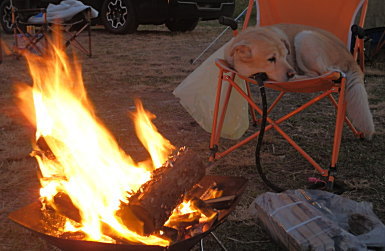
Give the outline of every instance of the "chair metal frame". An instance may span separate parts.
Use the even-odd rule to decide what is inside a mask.
[[[65,48],[71,45],[72,45],[90,57],[92,56],[91,22],[91,9],[90,7],[81,12],[82,17],[84,18],[81,20],[76,20],[72,22],[60,23],[52,23],[53,25],[57,25],[64,28],[61,30],[65,32],[63,33],[67,36],[65,40],[64,46]],[[77,37],[85,30],[87,30],[87,34],[88,38],[87,48],[80,43],[77,39]],[[77,25],[81,25],[82,21],[83,22],[85,23],[79,28],[81,29],[73,30],[73,28]],[[49,29],[55,33],[55,29]]]
[[[265,81],[263,86],[280,92],[268,109],[268,115],[272,112],[273,108],[279,103],[286,93],[320,93],[319,95],[283,116],[275,120],[268,116],[266,130],[274,129],[316,169],[322,176],[327,177],[329,182],[333,183],[341,144],[341,140],[344,122],[346,123],[356,137],[363,137],[362,133],[356,130],[352,124],[346,116],[346,110],[345,91],[346,79],[343,73],[336,71],[331,71],[319,77],[280,83],[278,82]],[[322,167],[286,133],[282,129],[279,125],[291,117],[299,113],[324,98],[328,98],[337,110],[330,166],[326,168]],[[236,143],[223,151],[219,151],[219,144],[221,132],[225,117],[227,108],[232,90],[235,89],[248,103],[252,120],[256,124],[258,121],[255,112],[262,116],[263,111],[253,100],[249,85],[258,85],[257,81],[253,79],[239,74],[233,69],[222,59],[217,59],[215,63],[219,70],[216,98],[214,109],[212,129],[210,141],[210,146],[211,154],[209,158],[210,161],[218,160],[254,139],[261,133],[258,131]],[[358,59],[363,70],[363,39],[356,39],[353,55],[356,60]],[[361,9],[361,14],[358,25],[362,27],[364,23],[367,8],[368,0],[361,0],[357,9]],[[255,0],[250,0],[248,6],[248,10],[242,30],[247,28]],[[245,92],[234,80],[236,76],[243,80],[247,90]],[[229,84],[224,96],[221,96],[224,81]],[[261,25],[261,18],[260,13],[257,13],[257,25]],[[260,2],[265,0],[256,0],[257,7],[259,7]],[[338,101],[333,97],[333,93],[338,95]],[[272,23],[267,23],[263,25],[274,24]],[[238,33],[234,31],[234,36]]]

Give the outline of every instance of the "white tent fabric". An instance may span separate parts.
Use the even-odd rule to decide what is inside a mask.
[[[90,7],[91,6],[85,5],[81,1],[74,0],[63,0],[57,5],[50,3],[47,8],[47,23],[53,23],[57,20],[64,21],[68,21],[72,19],[75,15]],[[43,14],[39,14],[31,17],[27,21],[33,24],[44,24]],[[94,18],[98,16],[98,11],[91,7],[91,17]]]
[[[211,132],[217,87],[219,70],[215,64],[215,58],[224,58],[224,52],[225,44],[208,58],[199,66],[177,86],[173,93],[176,97],[180,98],[180,102],[183,106],[202,128],[208,132]],[[233,88],[221,134],[221,137],[231,139],[237,139],[241,137],[249,127],[248,108],[247,101],[237,92]],[[224,81],[222,89],[221,97],[225,96],[227,89],[228,83]],[[236,80],[238,85],[245,89],[244,81]]]

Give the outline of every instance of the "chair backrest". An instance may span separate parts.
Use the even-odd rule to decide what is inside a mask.
[[[358,15],[360,12],[359,26],[363,27],[367,8],[368,0],[256,0],[257,20],[257,25],[263,26],[281,23],[288,23],[308,25],[320,28],[328,31],[334,34],[344,42],[349,50],[351,45],[351,27],[355,22]]]

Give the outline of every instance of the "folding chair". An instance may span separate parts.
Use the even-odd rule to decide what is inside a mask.
[[[12,19],[15,41],[14,53],[18,54],[25,49],[32,50],[38,54],[42,54],[42,50],[46,45],[39,46],[39,42],[43,41],[47,42],[47,36],[48,32],[55,32],[59,31],[63,33],[64,42],[63,45],[64,49],[71,45],[78,49],[90,57],[92,56],[91,37],[91,7],[86,8],[76,14],[69,20],[65,20],[55,17],[51,17],[49,12],[53,10],[53,5],[49,5],[42,8],[24,8],[14,0],[11,0],[12,10]],[[87,45],[83,46],[78,39],[79,35],[86,30],[87,32]],[[56,0],[46,1],[46,3],[57,3],[62,2]],[[20,42],[23,42],[24,46],[20,46]],[[53,29],[53,27],[60,28],[58,29]]]
[[[34,8],[30,7],[29,1],[10,0],[11,6],[12,23],[12,27],[14,35],[14,44],[13,51],[17,56],[24,50],[29,50],[42,55],[42,47],[39,43],[42,39],[46,42],[45,38],[45,34],[48,29],[48,25],[46,21],[46,15],[45,8]],[[37,15],[41,13],[44,22],[40,24],[29,24],[28,19],[32,16]]]
[[[250,85],[263,85],[267,88],[279,91],[279,94],[267,110],[267,124],[265,130],[274,129],[295,149],[323,176],[328,178],[328,187],[332,188],[334,181],[344,121],[356,136],[361,137],[361,133],[357,131],[346,116],[346,103],[344,97],[346,80],[344,74],[334,71],[326,73],[319,77],[280,83],[267,81],[263,79],[254,79],[240,75],[222,59],[216,59],[216,65],[219,69],[219,73],[211,136],[210,140],[211,162],[222,158],[231,152],[258,137],[261,131],[256,132],[224,150],[219,152],[219,142],[225,116],[231,92],[234,88],[249,104],[251,116],[254,123],[258,122],[255,112],[263,116],[263,110],[252,100]],[[257,14],[257,25],[262,26],[283,23],[303,24],[317,27],[329,31],[346,43],[348,49],[351,50],[351,27],[360,11],[359,25],[355,29],[363,26],[367,8],[368,0],[362,0],[256,0]],[[337,110],[330,166],[326,168],[322,167],[285,132],[281,128],[280,124],[326,97],[330,100]],[[274,120],[270,115],[274,107],[279,103],[286,93],[318,93],[316,97],[307,102],[280,118]],[[363,69],[363,42],[360,38],[355,41],[353,55],[359,60]],[[243,27],[244,30],[248,25],[254,1],[250,0],[248,10]],[[243,80],[246,86],[246,92],[233,81],[236,75]],[[223,82],[229,82],[226,94],[221,99],[221,94]],[[338,100],[334,99],[333,94],[338,96]]]

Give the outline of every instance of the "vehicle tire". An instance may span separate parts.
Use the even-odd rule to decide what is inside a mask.
[[[8,34],[10,34],[13,32],[12,25],[12,17],[10,0],[5,0],[1,2],[0,7],[0,22],[4,32]]]
[[[190,31],[194,30],[198,23],[199,19],[199,18],[180,19],[171,18],[166,21],[166,26],[170,31],[177,32],[177,31],[182,32]]]
[[[134,8],[131,0],[105,0],[102,7],[101,14],[101,21],[107,31],[117,34],[122,34],[133,33],[137,30],[138,25],[136,21]]]

